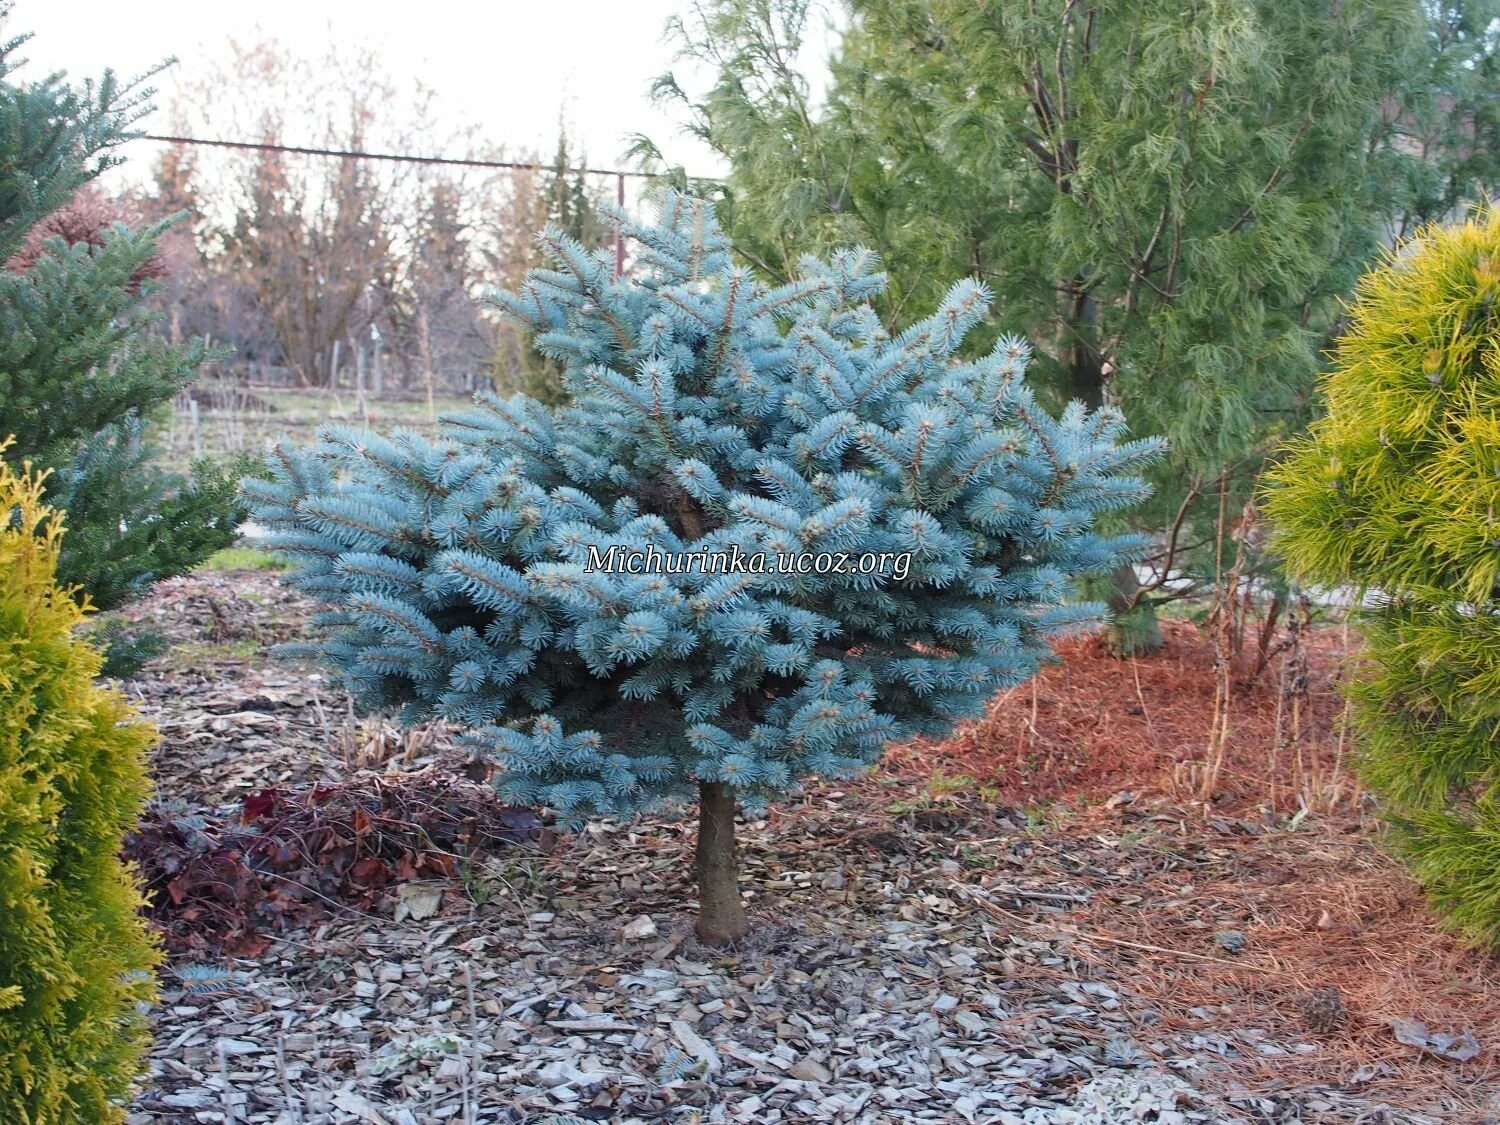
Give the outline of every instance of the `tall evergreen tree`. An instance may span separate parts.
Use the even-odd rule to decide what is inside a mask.
[[[991,332],[1023,334],[1036,342],[1039,382],[1057,398],[1119,404],[1134,427],[1167,435],[1172,453],[1158,471],[1158,502],[1132,515],[1136,526],[1159,533],[1175,524],[1184,547],[1212,538],[1220,480],[1244,497],[1274,437],[1301,422],[1325,345],[1358,274],[1380,246],[1400,182],[1405,192],[1422,154],[1395,150],[1389,113],[1425,49],[1416,0],[1126,0],[1108,5],[1072,0],[1022,4],[967,0],[848,0],[846,29],[821,104],[797,64],[811,8],[805,0],[710,0],[698,24],[682,29],[688,50],[710,64],[717,78],[705,97],[689,99],[669,76],[659,88],[682,99],[692,129],[731,160],[729,230],[743,257],[782,274],[803,250],[858,241],[881,253],[892,280],[882,312],[890,320],[937,301],[940,278],[973,272],[1002,298]],[[1154,622],[1141,613],[1123,616],[1115,645],[1126,652],[1155,643]],[[1116,577],[1115,609],[1151,603],[1127,568]]]
[[[403,385],[415,385],[419,379],[448,387],[487,368],[494,356],[493,330],[475,293],[476,255],[470,243],[472,222],[464,212],[462,184],[441,174],[421,186],[420,205],[406,230],[408,249],[382,283],[391,290],[377,301],[384,311],[378,324],[383,346],[390,347],[403,371]]]
[[[551,167],[543,176],[543,191],[548,198],[548,220],[569,237],[592,249],[603,245],[610,233],[607,217],[601,210],[602,201],[595,190],[591,189],[584,168],[587,164],[586,153],[573,153],[565,126],[560,126],[557,147]]]
[[[1495,0],[1421,0],[1424,22],[1421,38],[1399,77],[1397,89],[1383,110],[1384,141],[1394,158],[1377,190],[1395,238],[1405,238],[1429,222],[1460,218],[1465,208],[1500,192],[1500,3]]]
[[[942,732],[981,709],[994,690],[1026,679],[1048,653],[1047,637],[1093,620],[1101,607],[1067,604],[1074,576],[1115,566],[1141,544],[1095,532],[1095,514],[1132,504],[1146,491],[1133,473],[1158,453],[1155,441],[1122,443],[1118,412],[1075,405],[1056,420],[1038,408],[1022,380],[1029,349],[1009,336],[969,363],[954,354],[988,311],[988,294],[973,280],[953,286],[934,313],[891,336],[866,302],[885,286],[867,250],[802,261],[798,278],[774,289],[732,262],[708,204],[669,194],[658,223],[626,228],[637,244],[637,272],[615,280],[611,254],[592,253],[552,228],[544,239],[552,261],[504,304],[563,365],[572,404],[552,411],[525,397],[484,397],[475,412],[448,419],[440,440],[327,428],[311,453],[283,443],[268,461],[275,480],[244,482],[274,546],[302,563],[290,581],[331,605],[331,635],[313,648],[365,706],[401,706],[409,720],[438,715],[471,729],[475,746],[493,755],[510,799],[549,806],[569,817],[633,812],[668,798],[699,797],[699,933],[709,941],[733,940],[745,931],[732,838],[736,805],[762,805],[809,775],[839,777],[865,767],[893,738]]]
[[[121,85],[112,74],[75,88],[54,74],[24,84],[12,79],[24,35],[0,45],[0,262],[0,438],[13,437],[7,457],[50,469],[47,504],[67,511],[70,530],[57,570],[62,582],[81,584],[100,609],[118,603],[149,581],[185,570],[233,539],[240,516],[231,479],[204,463],[188,481],[155,466],[147,416],[194,378],[205,353],[201,344],[168,345],[156,333],[144,299],[157,265],[155,240],[164,223],[133,230],[100,221],[96,201],[78,196],[82,187],[118,161],[115,151],[146,107],[151,91],[138,83]]]

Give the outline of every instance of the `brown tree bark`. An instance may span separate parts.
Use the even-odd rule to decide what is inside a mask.
[[[724,945],[742,938],[749,928],[739,890],[734,818],[736,805],[732,787],[725,783],[700,782],[699,828],[696,851],[696,873],[698,882],[700,910],[697,931],[698,938],[708,945]]]
[[[1064,361],[1067,368],[1072,395],[1091,409],[1097,409],[1106,402],[1107,383],[1102,356],[1098,348],[1098,304],[1088,292],[1086,282],[1081,277],[1069,285],[1067,343]]]

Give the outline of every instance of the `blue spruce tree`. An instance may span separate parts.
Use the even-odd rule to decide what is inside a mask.
[[[291,581],[328,605],[317,654],[363,706],[455,721],[499,768],[498,785],[511,800],[548,806],[567,819],[635,813],[665,800],[699,798],[699,936],[719,944],[745,933],[733,838],[736,806],[759,807],[809,776],[844,777],[870,766],[892,739],[941,734],[1038,668],[1050,635],[1096,622],[1100,606],[1068,604],[1076,576],[1108,573],[1144,545],[1092,531],[1095,513],[1136,503],[1147,491],[1136,473],[1160,452],[1157,441],[1123,442],[1119,415],[1074,404],[1057,420],[1038,409],[1022,380],[1028,347],[1010,338],[976,361],[954,355],[988,307],[982,285],[960,281],[933,315],[891,336],[867,303],[885,284],[869,251],[803,260],[800,279],[772,288],[733,263],[709,203],[668,193],[653,225],[616,218],[637,247],[635,275],[615,279],[610,261],[551,229],[542,237],[555,268],[533,270],[520,292],[499,297],[505,311],[535,332],[538,349],[561,363],[571,404],[551,410],[526,397],[480,396],[474,411],[446,418],[440,439],[326,427],[310,452],[281,443],[268,458],[273,480],[243,483],[273,546],[300,564]]]

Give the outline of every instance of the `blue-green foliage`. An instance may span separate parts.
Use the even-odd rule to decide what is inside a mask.
[[[891,739],[943,732],[1037,669],[1049,635],[1093,622],[1100,607],[1067,604],[1074,576],[1116,568],[1143,544],[1091,532],[1094,513],[1135,503],[1146,491],[1134,473],[1159,453],[1156,441],[1123,442],[1118,414],[1072,407],[1057,421],[1038,409],[1022,381],[1028,348],[1010,338],[973,363],[953,358],[965,334],[986,315],[987,294],[976,282],[957,283],[934,315],[891,337],[866,302],[885,284],[867,250],[803,261],[801,278],[773,289],[733,263],[708,203],[668,194],[655,225],[622,224],[638,246],[635,274],[615,280],[610,262],[551,230],[543,237],[556,268],[536,270],[503,304],[563,366],[572,404],[552,412],[527,397],[482,397],[474,411],[446,419],[440,440],[327,427],[310,453],[282,443],[268,461],[275,480],[244,482],[275,548],[301,563],[290,580],[330,605],[327,639],[314,647],[366,707],[401,705],[408,720],[438,716],[461,725],[503,767],[501,786],[511,798],[571,815],[629,812],[691,791],[695,781],[731,782],[742,801],[758,805],[809,775],[843,776],[872,763]],[[588,569],[590,545],[676,553],[739,548],[747,558],[801,552],[911,552],[905,581],[855,574],[601,572]]]

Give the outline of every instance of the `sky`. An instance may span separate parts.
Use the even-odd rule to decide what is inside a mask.
[[[420,79],[435,92],[440,119],[456,128],[473,124],[485,140],[513,151],[530,149],[549,154],[555,147],[560,112],[595,167],[621,167],[628,134],[645,133],[661,146],[669,161],[700,177],[721,175],[725,166],[707,146],[681,134],[671,113],[652,105],[648,92],[653,77],[675,68],[691,90],[692,70],[674,61],[675,46],[663,36],[670,15],[688,10],[691,0],[496,0],[486,3],[433,0],[399,5],[368,0],[260,0],[248,4],[197,0],[17,0],[4,34],[35,33],[21,53],[32,62],[18,77],[59,68],[80,79],[110,67],[122,74],[136,74],[172,55],[179,64],[156,80],[159,104],[167,104],[177,88],[229,54],[229,42],[277,38],[298,52],[316,58],[330,43],[361,43],[375,49],[391,76]],[[137,140],[125,154],[136,168],[145,168],[160,146]],[[147,131],[169,132],[166,113],[146,122]]]

